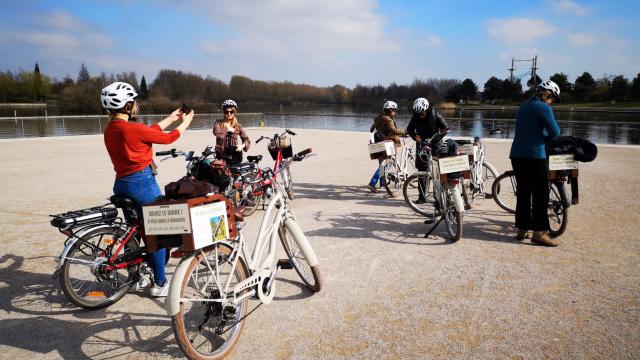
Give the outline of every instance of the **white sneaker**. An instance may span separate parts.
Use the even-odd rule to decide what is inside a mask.
[[[151,287],[150,292],[151,296],[156,297],[165,297],[168,295],[169,287],[170,285],[168,279],[163,286],[158,286],[154,284],[154,285],[155,286]]]

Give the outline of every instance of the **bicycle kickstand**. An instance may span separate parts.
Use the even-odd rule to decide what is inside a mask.
[[[441,216],[438,220],[429,230],[423,237],[424,238],[428,238],[428,237],[442,221],[444,218],[444,216]]]

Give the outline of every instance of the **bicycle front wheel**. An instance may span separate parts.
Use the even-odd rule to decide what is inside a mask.
[[[435,209],[435,201],[433,196],[429,196],[433,191],[433,185],[430,173],[422,173],[409,176],[403,185],[403,197],[408,206],[415,212],[424,216],[433,216]]]
[[[190,359],[205,359],[210,360],[221,359],[228,355],[238,340],[243,328],[248,306],[246,298],[236,302],[233,287],[248,277],[248,271],[244,262],[240,257],[234,264],[230,257],[232,249],[226,245],[218,244],[204,256],[200,253],[191,259],[185,276],[181,283],[180,294],[180,310],[172,319],[172,326],[177,341],[184,354]]]
[[[70,301],[78,306],[88,309],[98,309],[107,307],[120,300],[129,290],[132,286],[137,272],[137,265],[123,269],[108,269],[108,259],[111,255],[117,238],[122,235],[123,231],[119,226],[97,228],[85,234],[75,243],[67,254],[62,266],[59,280],[63,292]],[[133,238],[126,244],[124,254],[138,249],[137,239]]]
[[[385,160],[383,164],[383,173],[381,174],[384,184],[383,184],[387,192],[391,197],[395,197],[402,187],[402,183],[399,174],[400,170],[399,166],[396,161],[395,157],[392,157]]]
[[[494,199],[499,206],[507,212],[515,214],[517,199],[517,193],[516,195],[517,185],[515,175],[512,171],[508,171],[497,177],[492,186],[492,194]]]
[[[445,224],[447,232],[453,242],[457,242],[461,238],[463,226],[463,214],[456,210],[455,204],[455,200],[453,198],[454,194],[452,193],[451,189],[447,189],[447,194],[445,198],[444,212],[445,220]]]
[[[294,199],[293,184],[292,179],[291,172],[289,168],[287,168],[282,171],[282,177],[285,189],[286,192],[289,199],[292,200]]]
[[[297,225],[298,224],[294,222],[287,225],[282,224],[279,229],[279,235],[286,254],[289,259],[291,264],[306,286],[308,288],[313,292],[318,292],[321,288],[321,281],[320,272],[318,266],[311,266],[304,252],[301,250],[300,243],[303,242],[308,246],[308,241],[304,235],[299,236],[302,232]]]
[[[549,234],[555,237],[562,235],[565,231],[568,223],[568,210],[565,204],[567,200],[563,198],[563,193],[561,187],[565,186],[561,183],[551,182],[549,184],[549,201],[547,215],[548,213],[550,229]]]

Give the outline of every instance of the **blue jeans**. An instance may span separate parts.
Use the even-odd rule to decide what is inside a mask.
[[[380,166],[379,166],[374,173],[369,183],[370,186],[375,188],[378,182],[380,183],[380,186],[384,186],[384,180],[380,175]]]
[[[154,202],[156,198],[162,195],[150,166],[146,168],[124,177],[116,179],[114,184],[113,191],[115,195],[124,196],[128,197],[135,201],[140,206]],[[165,269],[169,254],[165,248],[161,248],[156,252],[147,254],[147,261],[153,269],[154,273],[154,281],[158,286],[162,286],[167,282]]]

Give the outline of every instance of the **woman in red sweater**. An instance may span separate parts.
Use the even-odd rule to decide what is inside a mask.
[[[184,114],[179,109],[174,111],[167,117],[156,124],[149,126],[140,123],[132,122],[138,111],[137,94],[132,86],[123,82],[116,82],[102,89],[101,96],[102,106],[109,111],[110,121],[104,132],[104,141],[115,170],[116,176],[113,190],[114,194],[131,198],[140,206],[151,203],[162,194],[155,178],[152,144],[169,144],[177,140],[190,124],[193,118],[194,112]],[[165,248],[150,254],[147,260],[150,264],[154,271],[154,285],[151,289],[151,296],[167,296],[169,284],[166,278],[165,269],[167,258]],[[182,119],[182,124],[166,134],[163,130],[173,123]]]

